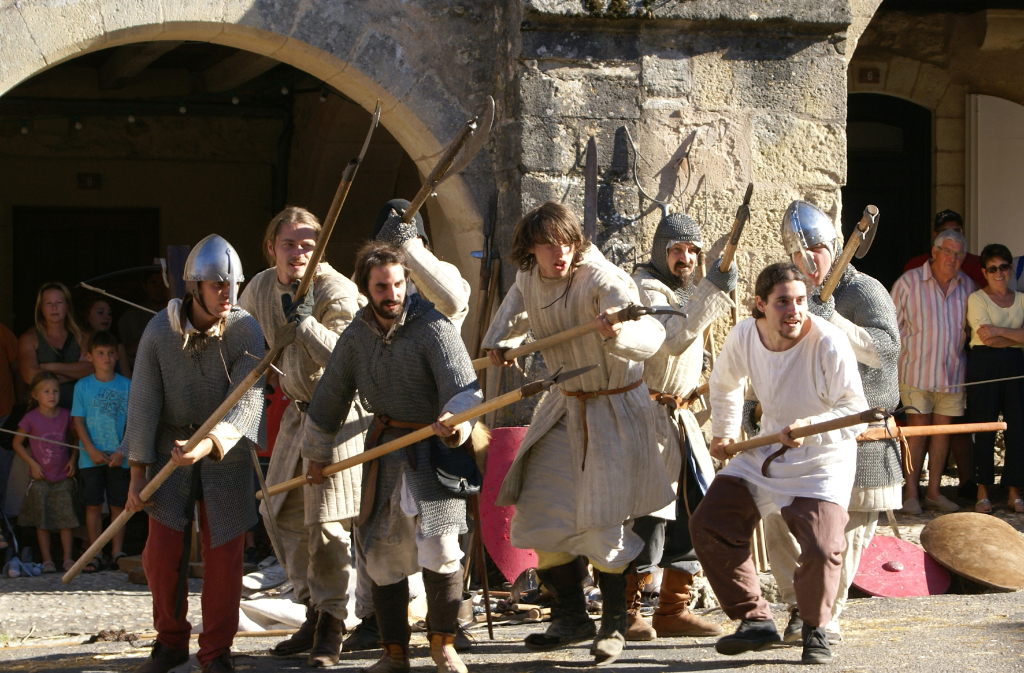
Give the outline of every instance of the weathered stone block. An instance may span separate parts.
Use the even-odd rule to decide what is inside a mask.
[[[447,146],[468,119],[472,118],[473,114],[463,109],[458,101],[454,99],[441,82],[434,74],[428,73],[407,93],[402,102],[408,108],[415,111],[420,121],[430,129],[442,146]]]
[[[163,5],[159,2],[147,2],[143,0],[137,0],[125,2],[124,0],[100,0],[100,10],[105,32],[112,33],[116,31],[127,30],[131,31],[147,25],[157,26],[163,24]]]
[[[886,81],[886,91],[892,94],[909,98],[913,91],[921,65],[919,61],[899,56],[893,56],[890,60]]]
[[[293,37],[324,51],[344,61],[349,61],[367,27],[363,13],[355,10],[352,5],[323,0],[314,0],[297,17]]]
[[[737,84],[734,69],[736,62],[726,59],[724,52],[709,52],[695,55],[691,60],[692,80],[699,84],[692,91],[694,104],[698,109],[709,110],[720,110],[731,107],[735,104]]]
[[[0,44],[4,58],[0,58],[0,93],[5,92],[45,67],[46,61],[33,39],[30,31],[17,7],[11,3],[0,9]]]
[[[964,185],[965,179],[965,156],[963,152],[941,152],[936,152],[936,168],[935,185]]]
[[[279,0],[224,0],[224,6],[223,19],[225,23],[231,23],[279,35],[286,38],[291,34],[299,2],[283,2]]]
[[[575,166],[577,160],[576,147],[578,143],[577,132],[554,120],[529,116],[522,119],[523,133],[521,139],[522,151],[521,164],[526,172],[538,171],[566,174]]]
[[[933,110],[938,105],[950,82],[948,70],[926,62],[921,67],[911,96],[914,101]]]
[[[935,112],[936,117],[956,118],[963,119],[965,115],[967,100],[967,90],[966,86],[958,84],[951,84],[946,90]]]
[[[936,149],[939,151],[963,151],[965,146],[965,121],[961,118],[956,119],[941,117],[935,118],[935,125]]]
[[[198,22],[223,23],[224,0],[162,0],[163,23],[189,22],[187,23]]]
[[[546,71],[530,70],[523,72],[520,78],[520,94],[523,113],[538,116],[556,116],[605,119],[635,119],[640,117],[640,105],[637,67],[619,67],[596,69],[570,68],[557,68]]]
[[[546,59],[588,61],[611,61],[636,60],[640,55],[639,45],[640,33],[636,31],[616,32],[592,31],[557,31],[525,29],[521,34],[522,43],[521,59]]]
[[[106,41],[99,0],[73,0],[66,2],[55,0],[41,0],[36,2],[23,2],[16,5],[33,40],[47,63],[54,63],[75,54],[89,47]]]
[[[940,185],[935,188],[935,205],[933,210],[936,212],[946,209],[951,209],[965,215],[965,191],[963,185]]]
[[[357,68],[363,76],[383,87],[390,95],[399,100],[403,99],[420,78],[421,72],[408,61],[403,46],[389,36],[371,29],[363,39],[351,61],[351,67]]]
[[[689,59],[673,54],[664,55],[648,55],[643,57],[641,61],[641,82],[648,96],[668,98],[682,98],[691,92],[691,76]]]
[[[846,165],[846,137],[843,125],[836,123],[822,123],[780,114],[765,114],[754,117],[751,144],[753,181],[758,182],[769,182],[798,185],[802,187],[837,187],[845,183]]]
[[[626,16],[632,16],[649,11],[654,18],[706,21],[722,21],[757,22],[767,20],[826,25],[835,28],[844,28],[851,22],[852,14],[848,2],[823,2],[819,0],[795,0],[767,3],[762,0],[733,0],[726,2],[719,0],[665,0],[655,3],[648,3],[643,0],[627,0]],[[570,16],[590,15],[583,0],[524,0],[524,13]],[[603,8],[608,6],[607,0],[599,0]]]

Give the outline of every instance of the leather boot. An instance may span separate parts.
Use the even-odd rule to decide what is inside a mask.
[[[288,656],[309,651],[313,645],[317,619],[317,611],[306,602],[306,619],[295,634],[277,644],[269,650],[270,654],[276,656]]]
[[[343,635],[345,631],[343,621],[326,612],[320,612],[314,635],[314,642],[307,660],[307,665],[311,667],[322,667],[334,665],[339,661]]]
[[[201,667],[201,673],[231,673],[235,671],[230,653],[225,652],[211,660]]]
[[[648,624],[641,613],[642,589],[650,581],[651,577],[650,573],[639,574],[631,565],[630,571],[626,575],[626,588],[627,624],[625,636],[627,641],[650,641],[657,638],[657,633],[653,627]]]
[[[525,640],[525,647],[532,651],[547,651],[593,638],[597,629],[587,613],[586,600],[583,593],[582,582],[586,572],[586,563],[580,556],[570,563],[537,571],[538,576],[546,589],[552,594],[554,599],[551,606],[551,621],[545,633],[530,634]]]
[[[615,574],[601,571],[599,579],[599,586],[601,590],[603,607],[600,629],[591,648],[591,653],[595,658],[595,666],[611,664],[618,659],[624,649],[627,624],[626,589],[627,579],[624,573]]]
[[[362,669],[362,673],[405,673],[411,670],[408,657],[408,645],[399,643],[389,643],[385,642],[381,644],[383,648],[383,653],[380,659],[376,663],[369,667]]]
[[[659,637],[690,636],[694,637],[717,636],[723,633],[721,627],[704,620],[690,612],[689,605],[691,598],[693,575],[667,567],[663,572],[658,607],[651,622]]]
[[[172,669],[185,663],[189,660],[189,649],[176,649],[166,648],[158,642],[154,642],[150,657],[146,659],[143,663],[134,669],[134,673],[166,673]]]
[[[454,647],[454,633],[428,632],[431,656],[436,665],[438,673],[468,673],[468,670],[456,651]]]
[[[343,651],[347,652],[377,649],[381,641],[378,623],[375,614],[372,614],[368,617],[363,618],[343,642]]]

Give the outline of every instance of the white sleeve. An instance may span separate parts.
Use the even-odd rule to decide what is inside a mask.
[[[424,246],[422,240],[417,236],[403,243],[402,249],[406,254],[413,282],[420,293],[435,305],[440,312],[454,322],[459,317],[464,318],[468,311],[468,306],[471,290],[469,283],[464,279],[454,265],[440,260]]]
[[[712,413],[712,433],[714,437],[727,438],[738,438],[740,434],[744,401],[744,380],[747,376],[747,369],[745,361],[746,353],[744,341],[745,333],[753,327],[752,318],[740,323],[730,331],[718,356],[709,381]]]

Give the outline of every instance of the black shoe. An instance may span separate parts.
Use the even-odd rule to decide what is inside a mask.
[[[343,642],[341,651],[348,652],[380,649],[381,636],[375,614],[362,619],[353,631]]]
[[[812,627],[804,625],[802,631],[803,645],[802,664],[826,664],[832,662],[833,659],[826,632],[824,627]]]
[[[474,638],[468,633],[464,629],[461,625],[457,626],[453,643],[453,647],[457,653],[464,653],[470,651],[474,642]]]
[[[189,653],[188,649],[174,649],[166,648],[158,642],[155,642],[152,649],[151,655],[140,665],[134,669],[134,673],[166,673],[172,669],[186,663],[189,659]]]
[[[572,562],[551,568],[536,571],[543,584],[553,596],[551,621],[544,633],[534,633],[525,638],[524,643],[527,649],[533,651],[549,651],[579,642],[593,639],[597,632],[596,626],[589,616],[582,586],[583,574],[585,567],[578,558]]]
[[[201,673],[231,673],[235,671],[232,659],[229,652],[225,652],[218,656],[201,667]]]
[[[313,647],[316,626],[318,619],[318,614],[314,607],[306,605],[306,619],[295,634],[277,644],[269,650],[270,654],[276,656],[287,656],[307,652]]]
[[[802,642],[803,638],[802,631],[804,624],[799,614],[798,608],[791,608],[789,621],[784,631],[783,642],[788,643],[797,643]]]
[[[715,648],[718,653],[726,655],[737,655],[745,652],[769,648],[782,640],[772,620],[748,620],[744,619],[734,633],[719,639],[715,644]]]

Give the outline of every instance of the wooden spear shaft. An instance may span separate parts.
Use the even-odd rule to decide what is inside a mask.
[[[878,207],[869,204],[865,209],[860,220],[848,240],[839,259],[833,268],[820,293],[820,298],[823,303],[828,301],[838,284],[846,268],[852,260],[859,247],[856,243],[863,233],[868,231],[878,216]]]
[[[985,432],[995,432],[1005,430],[1007,426],[1005,422],[990,422],[986,423],[974,423],[939,425],[905,426],[900,428],[904,437],[910,437],[955,434],[969,434]],[[857,441],[874,441],[897,437],[897,426],[890,419],[889,426],[889,431],[882,427],[869,429],[857,436]]]
[[[844,428],[860,424],[874,422],[884,419],[886,414],[883,409],[875,408],[862,412],[794,429],[789,433],[792,438],[800,438]],[[740,442],[727,445],[724,451],[730,456],[743,452],[782,442],[780,432],[769,435],[762,435]]]
[[[719,270],[726,273],[731,267],[741,234],[746,223],[750,215],[749,203],[752,195],[753,183],[748,183],[743,202],[739,208],[736,215],[728,242],[725,248]]]

